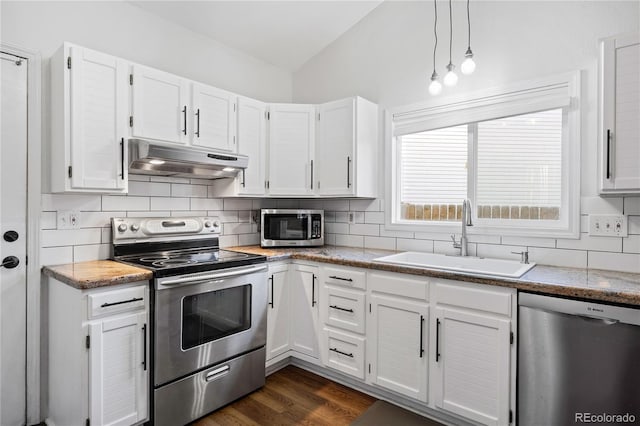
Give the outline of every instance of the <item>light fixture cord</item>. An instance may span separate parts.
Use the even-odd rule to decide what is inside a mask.
[[[467,9],[468,27],[468,50],[470,50],[470,30],[471,32],[470,25],[470,20],[469,5],[469,1],[471,0],[467,0]]]
[[[452,63],[452,0],[449,0],[449,7],[450,27],[450,60],[449,65],[453,64]]]
[[[434,0],[434,34],[435,40],[433,54],[433,71],[435,74],[436,68],[436,51],[438,42],[437,31],[437,0]]]

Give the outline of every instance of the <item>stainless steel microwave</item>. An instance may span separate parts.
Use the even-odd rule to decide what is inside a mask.
[[[277,209],[261,209],[261,247],[279,247],[320,246],[324,245],[324,210]]]

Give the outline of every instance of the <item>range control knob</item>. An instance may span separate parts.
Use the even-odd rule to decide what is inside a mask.
[[[131,231],[133,232],[137,232],[139,229],[139,225],[135,224],[132,224],[130,227]]]
[[[220,227],[220,223],[218,221],[214,221],[216,222],[213,222],[213,226],[214,228],[218,228]]]
[[[117,228],[119,232],[125,232],[127,229],[127,225],[125,223],[121,223]]]
[[[209,221],[206,221],[205,220],[204,225],[206,228],[210,228],[212,225],[213,224]]]

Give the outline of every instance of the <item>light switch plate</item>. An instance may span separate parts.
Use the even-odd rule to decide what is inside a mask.
[[[589,215],[589,236],[607,236],[624,237],[628,236],[628,230],[627,217],[623,215]]]
[[[66,229],[76,229],[80,228],[81,216],[80,211],[72,210],[68,210],[64,211],[57,211],[57,229],[63,230]]]
[[[356,212],[354,211],[349,211],[347,214],[347,220],[348,224],[352,224],[352,225],[356,223]]]

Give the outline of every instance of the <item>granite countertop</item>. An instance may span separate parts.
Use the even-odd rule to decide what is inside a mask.
[[[226,249],[242,252],[265,255],[269,261],[296,259],[404,273],[447,279],[514,288],[531,292],[588,299],[633,305],[640,305],[640,274],[601,270],[569,268],[537,265],[520,278],[486,277],[454,272],[377,263],[372,259],[396,253],[395,251],[333,246],[327,246],[315,248],[262,248],[258,246],[239,246]]]
[[[108,260],[100,260],[52,266],[46,266],[42,268],[43,273],[58,280],[78,289],[88,289],[102,287],[139,281],[149,281],[152,277],[152,272],[149,270],[132,266],[119,262]]]

